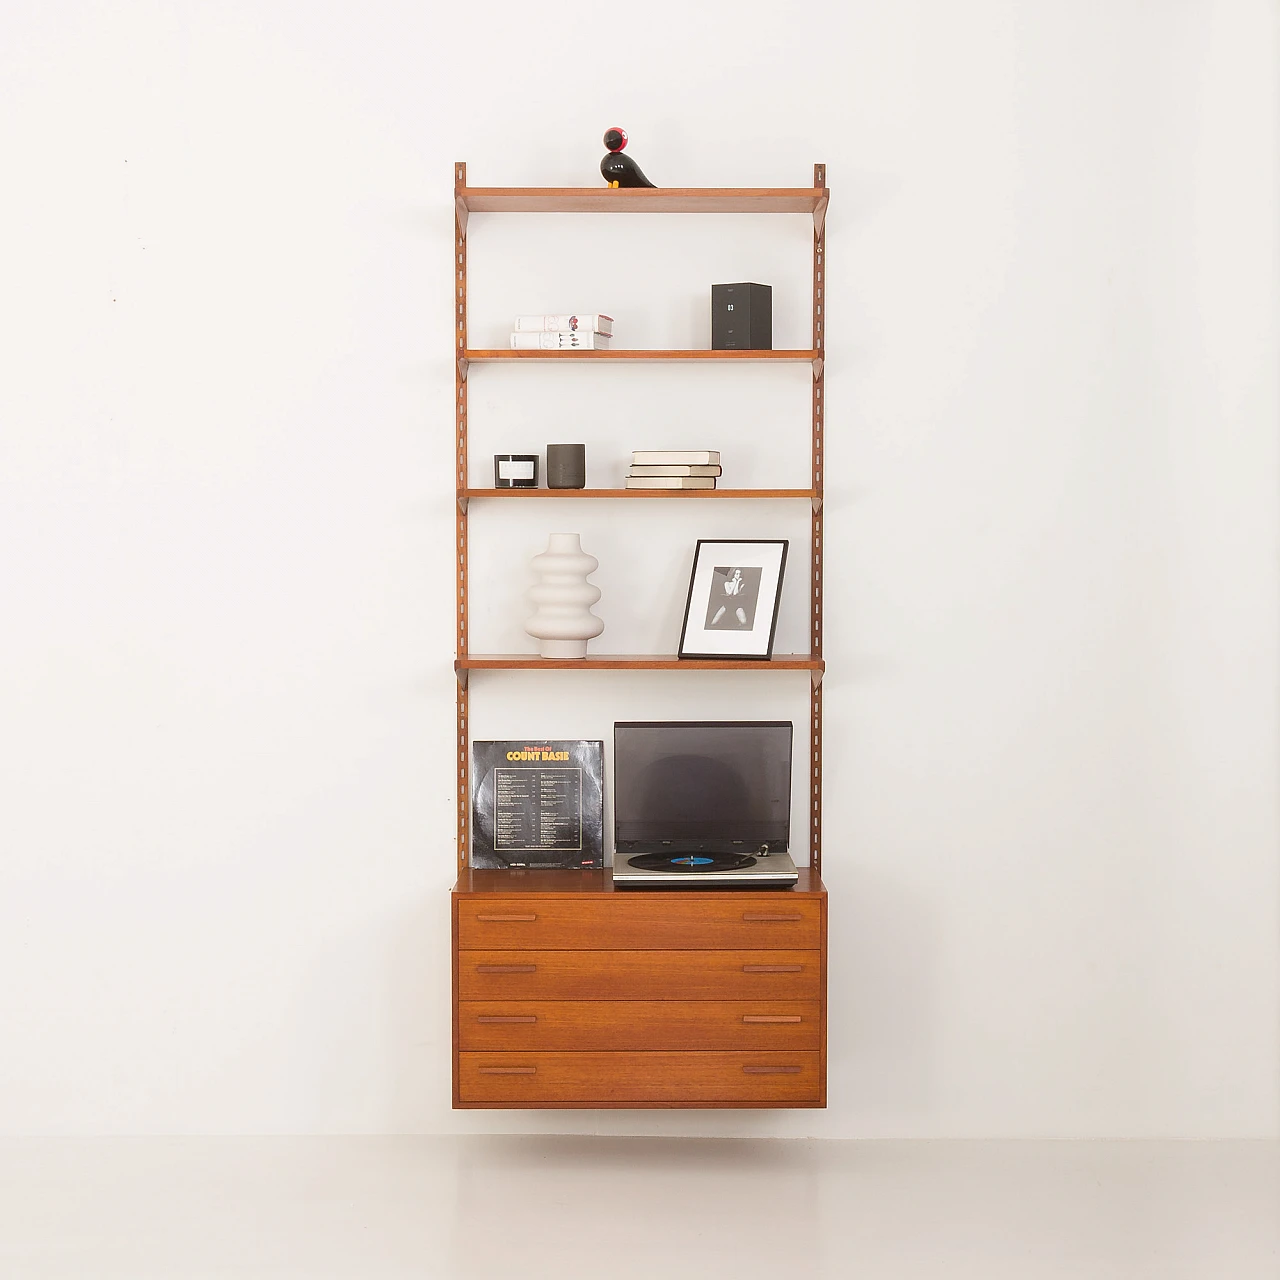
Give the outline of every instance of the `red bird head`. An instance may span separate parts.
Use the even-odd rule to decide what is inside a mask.
[[[607,130],[604,135],[603,140],[606,147],[610,152],[621,152],[627,144],[628,138],[626,131],[620,128],[615,127]]]

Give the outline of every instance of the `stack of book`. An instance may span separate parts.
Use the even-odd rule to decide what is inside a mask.
[[[715,489],[721,472],[719,451],[635,451],[625,486],[630,489]]]
[[[510,339],[511,349],[543,350],[608,349],[611,342],[613,318],[605,315],[546,314],[517,316]]]

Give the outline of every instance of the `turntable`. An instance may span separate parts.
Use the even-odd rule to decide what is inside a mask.
[[[689,888],[718,886],[765,887],[786,887],[796,883],[798,877],[795,865],[788,853],[759,851],[756,855],[713,853],[647,853],[630,856],[620,852],[614,855],[613,881],[619,885],[676,885]]]
[[[620,887],[745,888],[790,887],[799,877],[788,850],[791,791],[791,722],[620,722],[615,725],[614,815],[615,825],[614,884]]]

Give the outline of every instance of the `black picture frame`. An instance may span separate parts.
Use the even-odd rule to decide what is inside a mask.
[[[678,651],[679,659],[769,660],[772,655],[789,542],[784,539],[698,539],[695,549]]]

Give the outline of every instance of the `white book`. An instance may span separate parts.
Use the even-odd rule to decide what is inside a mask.
[[[660,476],[671,477],[692,476],[697,477],[720,476],[722,469],[717,465],[666,464],[668,465],[632,465],[628,474],[633,477]]]
[[[720,465],[720,451],[701,450],[699,451],[634,451],[632,457],[633,465],[658,465],[662,466],[681,465]]]
[[[531,350],[586,349],[608,349],[611,341],[609,336],[592,332],[513,332],[510,336],[510,344],[513,349]]]
[[[626,487],[630,489],[694,489],[707,490],[716,488],[715,477],[689,476],[682,477],[648,476],[646,477],[628,477]]]
[[[580,332],[594,332],[612,336],[613,318],[607,315],[593,314],[579,315],[575,314],[517,315],[514,326],[515,331],[552,332],[557,331]]]

